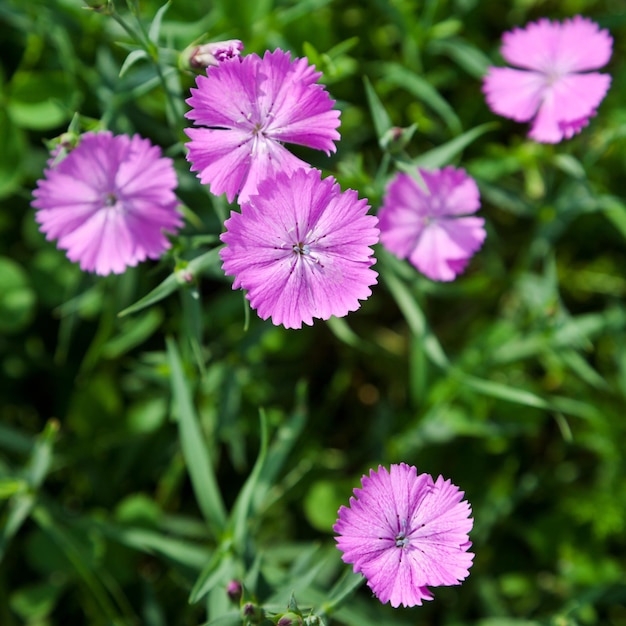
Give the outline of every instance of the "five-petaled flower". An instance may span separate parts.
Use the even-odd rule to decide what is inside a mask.
[[[370,588],[382,603],[390,602],[393,607],[421,605],[423,600],[431,600],[433,596],[427,587],[457,585],[468,576],[474,554],[468,551],[471,546],[468,535],[473,525],[470,504],[461,498],[465,494],[449,481],[439,476],[435,482],[429,474],[418,474],[415,466],[392,464],[389,471],[382,466],[361,479],[362,488],[355,488],[348,507],[342,506],[338,513],[338,519],[333,528],[338,535],[336,541],[344,562],[353,564],[353,570],[364,575]]]
[[[480,208],[479,192],[475,181],[462,170],[449,166],[439,170],[418,170],[426,189],[414,178],[407,173],[398,173],[390,182],[386,190],[383,205],[378,213],[382,245],[401,259],[407,258],[421,272],[433,280],[450,281],[463,271],[472,255],[480,248],[485,238],[484,219],[470,215]]]
[[[271,317],[273,324],[300,329],[303,323],[311,325],[314,318],[327,319],[333,316],[342,316],[359,308],[360,301],[371,296],[370,286],[377,282],[377,273],[370,268],[374,261],[371,246],[378,241],[377,218],[368,214],[367,200],[359,198],[354,190],[342,191],[332,177],[321,179],[321,173],[315,169],[299,169],[291,175],[281,173],[260,183],[257,193],[241,206],[241,213],[233,211],[225,224],[227,230],[220,238],[227,244],[220,252],[225,273],[235,277],[233,288],[243,288],[250,303],[262,319]]]
[[[122,272],[147,258],[158,259],[171,245],[163,231],[176,232],[183,224],[174,190],[178,183],[171,159],[161,156],[161,149],[138,135],[131,137],[124,135],[115,136],[109,131],[84,133],[76,147],[60,160],[61,153],[54,152],[44,173],[44,178],[38,181],[32,204],[36,209],[36,220],[48,240],[58,239],[58,248],[66,250],[69,259],[80,263],[81,269],[103,275]]]
[[[290,53],[278,49],[273,52],[266,52],[262,59],[256,54],[244,56],[240,63],[221,63],[216,67],[209,67],[206,76],[197,76],[197,85],[187,103],[193,108],[185,115],[200,127],[185,129],[191,140],[188,144],[188,160],[192,163],[191,170],[198,173],[202,183],[210,186],[211,192],[217,195],[224,193],[230,203],[238,195],[238,203],[244,203],[256,190],[261,180],[274,176],[278,172],[290,173],[310,166],[283,147],[283,141],[322,150],[328,154],[335,151],[334,141],[339,139],[339,111],[332,108],[334,103],[323,86],[316,83],[321,74],[303,58],[290,60]]]
[[[483,88],[489,106],[496,113],[519,122],[533,121],[529,137],[539,142],[556,143],[579,132],[596,112],[610,85],[610,75],[589,71],[602,67],[609,61],[612,51],[612,39],[607,30],[600,30],[597,24],[587,18],[576,16],[561,23],[543,19],[529,24],[523,29],[517,28],[503,35],[502,55],[507,62],[520,69],[490,67],[484,79]]]

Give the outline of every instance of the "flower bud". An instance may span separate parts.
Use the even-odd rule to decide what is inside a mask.
[[[281,616],[277,623],[277,626],[302,626],[303,624],[302,618],[297,614],[292,612],[288,612]]]
[[[243,593],[243,588],[241,582],[237,580],[232,580],[228,583],[226,591],[231,601],[237,604],[239,603],[242,597]]]
[[[245,624],[256,624],[260,623],[264,616],[264,612],[262,608],[251,602],[247,602],[242,606],[241,613]]]
[[[213,42],[196,46],[192,48],[189,54],[188,61],[189,67],[197,69],[212,66],[217,66],[222,62],[230,59],[239,58],[244,46],[240,40],[227,40],[219,42]]]
[[[382,148],[392,154],[400,153],[408,145],[417,127],[416,123],[407,128],[395,127],[390,128],[383,136],[380,141],[380,144]]]

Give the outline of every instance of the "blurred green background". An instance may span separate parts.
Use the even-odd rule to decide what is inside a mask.
[[[74,0],[0,0],[0,625],[143,624],[150,626],[242,623],[224,591],[230,578],[241,578],[263,606],[285,608],[293,591],[300,606],[330,615],[334,623],[355,625],[512,626],[626,625],[626,468],[624,449],[626,426],[626,196],[623,183],[626,160],[626,12],[618,0],[518,1],[503,3],[458,1],[196,0],[116,2],[116,16]],[[364,83],[366,76],[393,125],[418,128],[406,151],[466,168],[479,184],[488,237],[465,274],[452,284],[435,284],[378,248],[379,285],[357,313],[292,332],[259,320],[222,274],[214,249],[229,207],[201,186],[184,159],[185,100],[196,76],[182,64],[180,53],[197,41],[243,39],[247,54],[280,47],[314,62],[342,113],[341,140],[333,157],[293,150],[378,206],[388,174]],[[147,136],[175,160],[188,225],[163,259],[103,279],[84,274],[37,231],[30,194],[46,163],[48,142],[71,125]],[[371,466],[403,461],[453,480],[473,505],[475,564],[462,587],[434,589],[435,600],[424,607],[395,610],[379,604],[364,585],[339,608],[342,564],[331,533],[336,513]],[[614,40],[611,89],[590,126],[572,140],[553,146],[529,142],[526,126],[495,117],[479,91],[487,64],[503,64],[498,52],[502,32],[543,16],[560,19],[582,12],[610,30]],[[117,315],[195,259],[193,284],[172,280],[169,296],[127,315]],[[233,526],[224,532],[211,480],[211,466]],[[270,451],[250,474],[267,435]],[[115,17],[140,34],[134,39]]]

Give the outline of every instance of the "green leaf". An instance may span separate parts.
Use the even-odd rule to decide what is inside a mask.
[[[21,619],[28,623],[39,623],[51,613],[55,606],[62,590],[62,586],[58,584],[46,583],[39,583],[22,587],[11,594],[9,602],[12,610],[19,615]]]
[[[189,599],[189,603],[196,603],[206,596],[213,588],[225,578],[225,575],[232,571],[234,563],[234,559],[228,553],[227,548],[222,547],[214,552],[213,556],[208,562],[192,588]]]
[[[122,78],[133,65],[139,61],[143,59],[149,59],[149,55],[145,50],[141,49],[137,49],[130,52],[127,56],[123,63],[119,73],[119,77]]]
[[[0,257],[0,306],[0,333],[17,333],[29,325],[35,313],[36,301],[36,295],[31,286],[29,277],[25,270],[16,262],[8,258]]]
[[[454,110],[449,104],[428,81],[410,70],[396,63],[385,63],[381,65],[381,73],[385,80],[393,84],[406,90],[423,102],[431,109],[441,117],[452,133],[456,134],[460,133],[462,129],[462,125]]]
[[[403,314],[413,334],[421,338],[427,355],[434,364],[443,369],[447,369],[449,365],[448,359],[440,343],[428,326],[425,315],[419,306],[415,297],[392,270],[390,265],[397,262],[392,256],[383,251],[381,258],[386,270],[381,276],[385,284],[391,293]]]
[[[20,182],[24,175],[24,171],[23,162],[26,151],[26,143],[24,132],[19,128],[10,120],[4,106],[0,108],[0,144],[2,148],[0,151],[0,199],[9,195],[19,186]]]
[[[372,86],[367,76],[363,78],[367,99],[375,129],[381,147],[383,138],[389,129],[393,126],[392,122],[383,105]]]
[[[300,383],[296,389],[296,397],[295,406],[287,421],[280,426],[273,438],[254,493],[253,510],[256,514],[265,503],[268,492],[274,486],[277,479],[283,470],[284,464],[295,445],[307,422],[308,414],[306,403],[306,393],[307,389],[305,383]]]
[[[450,38],[445,40],[433,40],[428,45],[428,49],[434,54],[443,54],[449,57],[454,61],[469,74],[475,78],[480,79],[486,74],[488,67],[493,64],[490,59],[479,49],[463,40],[454,38]]]
[[[36,490],[40,488],[44,481],[49,471],[51,465],[53,448],[59,429],[59,423],[55,420],[50,420],[46,425],[42,433],[38,436],[32,451],[27,473],[27,480],[32,490]]]
[[[103,358],[112,359],[118,358],[143,343],[159,329],[163,320],[163,315],[161,311],[157,309],[152,309],[132,320],[128,320],[129,323],[123,325],[121,331],[116,335],[105,343],[101,353]]]
[[[461,382],[473,389],[488,396],[508,401],[513,403],[545,410],[560,412],[592,421],[601,420],[601,413],[592,405],[566,397],[558,396],[551,396],[545,398],[530,391],[507,385],[503,383],[482,379],[456,371],[455,374]]]
[[[352,595],[354,591],[360,587],[365,582],[365,578],[360,574],[354,573],[351,568],[346,568],[343,574],[340,578],[329,591],[327,601],[322,607],[322,612],[326,614],[332,614],[336,608],[340,607],[344,600]]]
[[[124,624],[124,619],[110,596],[98,573],[93,568],[93,560],[86,552],[82,544],[74,538],[73,534],[59,524],[50,513],[48,509],[40,505],[33,508],[32,516],[39,526],[61,550],[94,598],[102,615],[113,624]]]
[[[220,260],[219,253],[220,248],[215,248],[193,259],[169,276],[159,285],[145,296],[130,306],[118,313],[118,317],[122,317],[137,312],[162,300],[168,296],[181,286],[185,286],[197,276],[207,273],[211,275],[219,275]]]
[[[450,163],[453,158],[461,152],[476,139],[486,133],[497,128],[498,124],[494,122],[490,122],[479,126],[472,129],[438,147],[426,152],[414,159],[412,163],[414,168],[415,166],[429,168],[439,168]],[[398,164],[399,168],[410,173],[410,169],[403,164]]]
[[[13,75],[9,88],[9,99],[7,105],[9,116],[14,124],[22,128],[33,130],[49,130],[57,127],[65,123],[72,117],[74,105],[72,95],[74,91],[69,75],[62,71],[35,71],[19,70]]]
[[[244,545],[245,543],[249,519],[251,512],[253,499],[259,486],[261,475],[265,465],[267,458],[269,435],[269,429],[265,412],[261,409],[259,412],[260,423],[261,441],[259,453],[253,469],[245,483],[241,489],[233,506],[229,526],[231,527],[234,545]],[[267,490],[268,485],[264,485],[260,488]]]
[[[35,492],[41,487],[49,471],[52,459],[52,452],[55,439],[60,426],[56,420],[50,420],[46,425],[42,433],[38,436],[32,449],[31,454],[26,470],[26,482],[31,492],[17,492],[10,500],[11,505],[3,524],[0,528],[0,562],[10,541],[30,515],[36,502]]]
[[[176,538],[169,537],[160,532],[135,526],[125,527],[125,526],[102,522],[94,522],[89,526],[116,541],[131,548],[145,553],[158,555],[195,570],[199,570],[204,567],[211,557],[211,553],[206,547]]]
[[[156,45],[158,45],[158,40],[159,38],[162,20],[165,13],[169,8],[171,3],[169,0],[164,5],[160,7],[155,16],[150,26],[148,35],[150,40]]]
[[[192,403],[191,394],[183,370],[179,352],[173,339],[167,338],[167,354],[170,367],[171,387],[178,420],[179,434],[181,447],[198,505],[217,540],[222,534],[226,525],[226,511],[214,472],[209,448],[206,444],[199,421]]]

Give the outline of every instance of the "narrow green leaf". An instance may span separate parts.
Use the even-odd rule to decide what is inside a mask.
[[[211,553],[204,547],[194,543],[166,536],[159,532],[139,527],[128,527],[102,522],[94,522],[91,526],[112,539],[120,543],[136,550],[150,554],[156,554],[187,567],[199,570],[204,567],[211,557]]]
[[[269,428],[265,412],[261,409],[259,412],[260,422],[261,442],[258,456],[252,471],[250,475],[241,489],[233,507],[229,524],[232,528],[233,542],[236,545],[244,545],[247,532],[248,522],[255,493],[259,486],[260,479],[267,459],[267,455],[269,438]],[[267,485],[263,485],[260,489],[267,489]]]
[[[27,493],[25,494],[16,494],[11,500],[10,508],[6,517],[0,527],[0,562],[1,562],[11,539],[12,539],[29,516],[33,508],[35,501],[35,497],[31,494]]]
[[[55,439],[60,426],[56,420],[50,420],[46,425],[42,433],[38,436],[32,449],[26,472],[26,483],[31,492],[17,492],[10,500],[10,507],[4,523],[0,528],[0,561],[1,561],[10,541],[30,515],[36,502],[36,492],[42,485],[49,471],[52,459],[52,452]]]
[[[323,613],[329,615],[333,613],[335,609],[341,606],[344,600],[353,594],[353,592],[361,586],[365,582],[365,578],[361,575],[353,572],[351,568],[345,568],[344,573],[331,589],[328,594],[328,598],[321,609]]]
[[[424,153],[413,160],[413,168],[416,166],[430,168],[438,168],[450,163],[455,156],[461,152],[476,139],[487,132],[496,129],[498,124],[494,122],[490,122],[476,127],[449,141],[438,147]],[[398,167],[410,173],[410,169],[407,170],[405,165],[398,164]]]
[[[233,569],[233,559],[223,547],[214,552],[213,556],[208,562],[195,583],[190,593],[189,602],[193,604],[201,600],[223,579],[225,574]]]
[[[255,491],[252,510],[255,514],[262,508],[268,492],[274,485],[277,478],[281,473],[288,456],[293,449],[306,423],[308,415],[306,403],[306,395],[307,389],[306,384],[300,383],[296,390],[296,399],[295,406],[287,421],[280,426],[274,436]]]
[[[594,421],[601,419],[601,415],[595,407],[586,403],[562,396],[552,396],[544,398],[530,391],[509,386],[505,384],[468,375],[458,371],[454,373],[460,381],[475,390],[488,396],[508,401],[513,403],[545,410],[565,413],[577,417]]]
[[[226,511],[214,472],[209,449],[205,442],[187,384],[178,350],[173,339],[167,338],[167,352],[170,368],[171,384],[174,403],[177,411],[180,443],[183,453],[198,505],[211,529],[215,538],[220,538],[226,526]]]
[[[480,79],[486,74],[488,67],[493,64],[490,59],[479,49],[463,40],[455,38],[450,38],[443,40],[432,40],[428,45],[428,49],[435,54],[444,54],[454,61],[469,74],[475,78]]]
[[[456,134],[460,133],[462,129],[462,125],[458,116],[450,105],[427,80],[408,69],[396,63],[383,63],[380,67],[385,80],[390,82],[396,86],[405,89],[425,104],[433,111],[438,114],[448,127],[452,133]]]
[[[160,32],[162,20],[165,13],[168,9],[171,3],[169,0],[163,6],[159,8],[151,24],[148,35],[150,40],[156,45],[158,45],[158,40]]]
[[[242,619],[240,610],[233,610],[212,620],[206,622],[201,626],[241,626],[242,622]]]
[[[137,49],[130,52],[127,56],[123,63],[119,73],[119,77],[122,78],[133,65],[139,61],[143,59],[149,59],[149,57],[145,50],[141,49]]]
[[[27,474],[27,479],[31,488],[36,491],[42,484],[49,471],[52,459],[52,454],[54,442],[59,429],[59,423],[55,420],[50,420],[46,425],[43,432],[39,435],[33,448]]]
[[[393,126],[392,122],[383,105],[372,86],[367,76],[364,76],[364,84],[369,107],[377,136],[380,143],[388,130]]]
[[[102,612],[102,616],[109,620],[111,624],[123,624],[125,620],[112,600],[98,575],[93,570],[91,562],[81,546],[77,543],[69,532],[58,524],[47,509],[42,506],[37,506],[33,508],[32,517],[46,534],[57,544],[92,594]]]
[[[440,368],[445,369],[449,368],[449,361],[437,338],[428,327],[425,316],[413,295],[410,291],[395,274],[389,265],[391,257],[383,252],[381,258],[387,271],[381,273],[384,282],[391,293],[403,314],[413,334],[422,339],[425,352],[431,361]]]
[[[598,198],[598,202],[602,206],[604,215],[613,225],[626,240],[626,205],[619,198],[614,196],[605,195]]]
[[[132,320],[125,320],[129,323],[124,325],[121,331],[106,342],[102,348],[102,357],[108,359],[113,359],[125,354],[134,348],[142,344],[160,328],[163,320],[163,313],[158,309],[153,308],[145,312],[145,314]]]
[[[122,317],[137,312],[162,300],[175,291],[179,286],[188,284],[189,280],[193,281],[194,277],[207,273],[211,275],[218,273],[220,261],[219,254],[219,248],[215,248],[191,260],[183,267],[170,275],[159,285],[145,296],[130,306],[118,313],[118,317]]]

